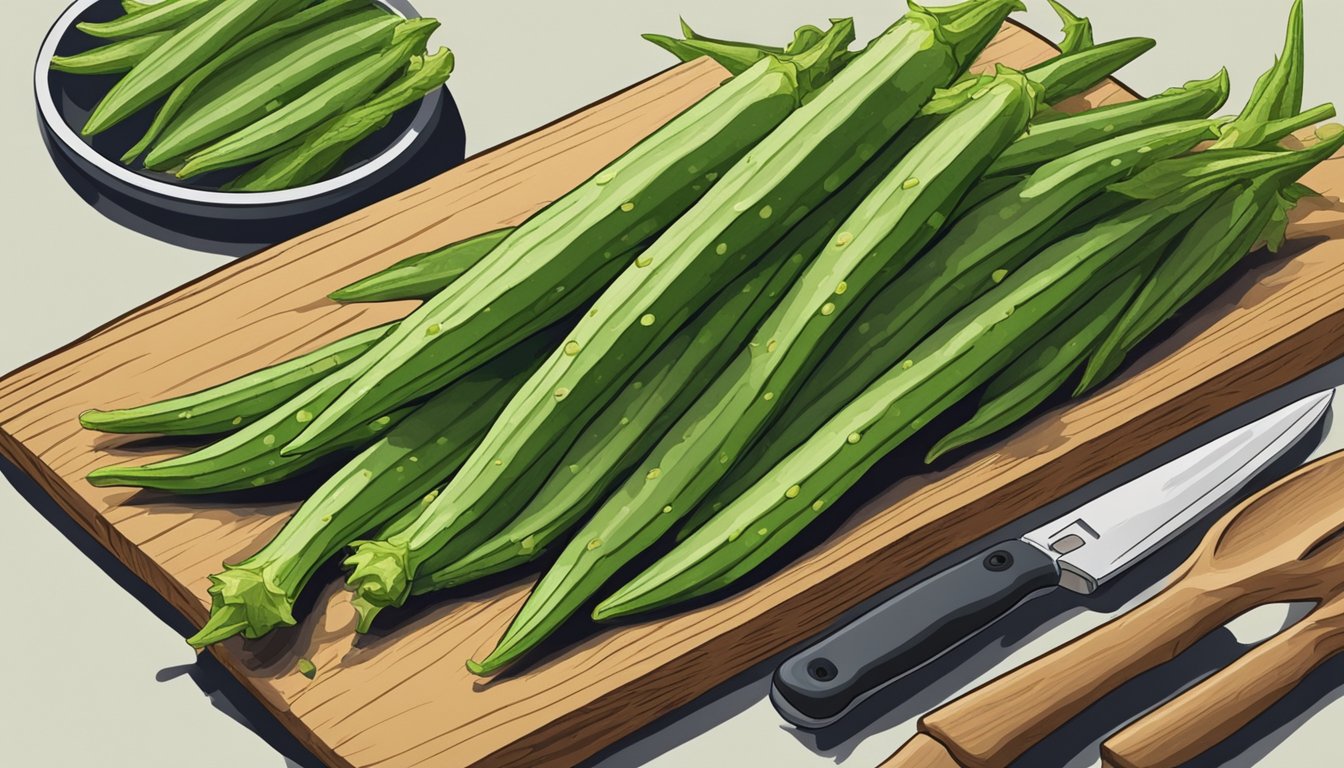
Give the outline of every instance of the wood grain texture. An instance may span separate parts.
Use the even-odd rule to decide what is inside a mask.
[[[900,748],[898,752],[886,760],[879,768],[964,768],[953,757],[942,744],[926,734],[917,733]]]
[[[1344,589],[1344,453],[1336,453],[1300,469],[1253,496],[1216,522],[1163,590],[1140,606],[1071,642],[1005,674],[923,717],[918,726],[967,768],[1005,768],[1048,735],[1127,682],[1174,659],[1213,630],[1256,607],[1279,602],[1330,601]],[[1326,605],[1272,642],[1178,698],[1167,713],[1119,740],[1118,753],[1137,752],[1133,766],[1175,768],[1231,733],[1285,693],[1317,665],[1344,648],[1338,608]]]
[[[1344,651],[1344,594],[1320,606],[1297,624],[1246,653],[1230,665],[1108,739],[1101,747],[1104,768],[1179,768],[1228,738],[1290,692],[1318,667]]]
[[[825,544],[749,591],[681,616],[592,633],[553,650],[551,655],[515,673],[485,683],[467,674],[462,662],[488,652],[531,586],[528,578],[482,593],[457,593],[407,606],[394,626],[356,641],[348,595],[336,580],[313,587],[319,594],[302,625],[251,643],[236,639],[211,649],[310,749],[334,766],[570,766],[827,625],[844,610],[937,558],[1080,486],[1176,435],[1344,353],[1344,246],[1324,239],[1344,226],[1336,205],[1322,203],[1297,223],[1293,257],[1267,260],[1120,382],[1087,400],[1044,416],[999,445],[944,471],[907,478],[859,509]],[[83,432],[74,419],[86,407],[122,407],[211,385],[403,314],[410,306],[340,307],[324,299],[325,293],[412,254],[519,221],[588,176],[714,87],[724,73],[702,60],[676,69],[468,163],[417,188],[195,281],[0,381],[0,451],[32,476],[93,535],[198,626],[206,618],[206,575],[257,550],[294,510],[294,501],[191,500],[123,489],[94,489],[82,479],[95,466],[172,454],[163,444]],[[1008,28],[983,58],[1023,67],[1049,56],[1049,47],[1031,33]],[[1344,162],[1335,161],[1306,181],[1334,195],[1344,188]],[[1078,104],[1129,99],[1123,89],[1108,84]],[[319,669],[312,681],[295,671],[297,658],[310,658]]]

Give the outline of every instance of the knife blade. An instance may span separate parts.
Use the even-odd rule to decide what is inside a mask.
[[[770,699],[784,720],[811,730],[833,724],[869,696],[959,644],[1030,597],[1058,587],[1088,595],[1212,512],[1309,434],[1329,409],[1332,391],[1314,394],[1201,446],[1013,540],[999,542],[900,593],[787,660],[773,674]]]

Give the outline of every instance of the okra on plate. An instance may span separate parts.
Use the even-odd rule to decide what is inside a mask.
[[[394,15],[376,8],[368,8],[358,12],[339,17],[280,40],[214,74],[186,103],[151,148],[144,161],[146,168],[169,169],[182,157],[263,118],[312,88],[319,80],[352,60],[387,48],[401,20]]]
[[[218,72],[250,58],[274,44],[292,35],[312,28],[332,19],[366,6],[368,0],[323,0],[316,4],[254,31],[221,51],[179,83],[159,108],[149,128],[141,139],[121,157],[122,163],[129,163],[142,155],[177,116],[187,102],[203,84],[210,80]]]
[[[430,35],[440,24],[435,19],[413,19],[397,22],[392,34],[390,46],[383,50],[371,50],[328,72],[325,79],[258,120],[188,156],[185,163],[175,174],[180,178],[189,178],[209,171],[241,165],[266,156],[331,118],[367,99],[390,78],[405,70],[412,55],[424,49]]]
[[[280,532],[257,553],[211,577],[211,617],[190,642],[199,648],[237,634],[256,639],[276,627],[294,625],[293,603],[316,569],[359,535],[378,529],[401,509],[427,499],[459,467],[513,393],[542,359],[547,334],[541,334],[469,375],[415,409],[410,416],[345,465],[308,498]]]
[[[102,99],[94,109],[82,131],[85,136],[92,136],[107,130],[167,93],[210,59],[238,39],[252,31],[301,9],[308,0],[219,0],[210,4],[207,11],[176,33],[127,73]],[[140,13],[128,18],[138,18]]]
[[[1014,2],[962,5],[957,33],[953,34],[924,12],[912,12],[859,55],[744,158],[628,267],[573,329],[564,345],[521,391],[478,451],[412,529],[377,545],[385,564],[370,569],[363,591],[393,606],[404,601],[420,565],[459,531],[468,529],[516,477],[557,442],[573,441],[575,432],[606,400],[611,387],[621,385],[710,298],[714,289],[735,278],[763,255],[788,227],[854,174],[910,118],[933,89],[954,79],[997,29]],[[421,373],[424,366],[401,363],[396,365],[375,364],[378,384],[355,382],[352,400],[378,402],[363,387],[405,392],[400,381]],[[425,360],[418,339],[407,350]],[[760,66],[785,67],[765,59]]]
[[[142,61],[151,53],[172,37],[172,32],[165,31],[116,42],[69,56],[52,56],[51,65],[53,70],[66,73],[90,75],[99,74],[116,74],[129,71]]]
[[[125,7],[127,15],[105,22],[82,22],[76,25],[77,29],[91,36],[116,39],[129,39],[175,29],[187,25],[206,14],[220,0],[170,0],[139,8]]]
[[[998,152],[1026,129],[1041,90],[1018,72],[1003,71],[987,89],[955,111],[907,154],[842,223],[756,332],[750,342],[581,529],[539,583],[495,651],[472,670],[487,674],[528,652],[592,596],[613,573],[682,519],[729,469],[747,443],[769,422],[821,357],[822,351],[851,315],[940,231],[950,210]]]
[[[420,100],[447,81],[454,67],[454,55],[445,48],[433,54],[413,57],[405,74],[367,102],[336,116],[301,139],[298,145],[268,159],[226,186],[225,191],[264,191],[297,187],[317,181],[327,174],[352,147],[387,124],[396,112]]]

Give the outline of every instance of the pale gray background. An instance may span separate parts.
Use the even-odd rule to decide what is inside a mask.
[[[0,481],[0,513],[4,522],[4,608],[0,620],[0,764],[18,766],[286,766],[277,748],[238,721],[257,709],[245,700],[230,704],[235,688],[207,699],[220,677],[211,663],[199,665],[179,634],[100,569],[5,481]],[[709,35],[783,41],[800,22],[823,23],[828,16],[856,16],[861,41],[880,31],[900,11],[898,0],[700,0],[527,2],[419,0],[418,9],[445,22],[441,40],[455,49],[459,65],[451,84],[466,121],[469,153],[480,151],[565,114],[669,65],[668,57],[637,37],[643,31],[675,32],[678,13]],[[51,167],[36,130],[30,87],[34,51],[63,2],[6,3],[5,25],[0,26],[0,141],[7,163],[2,188],[5,273],[0,286],[0,371],[9,370],[76,338],[107,320],[227,261],[224,257],[182,250],[120,228],[85,207]],[[937,704],[928,694],[864,732],[817,752],[785,729],[764,700],[766,666],[623,748],[606,754],[605,766],[825,765],[874,766],[910,734],[917,707]],[[1233,79],[1233,103],[1238,106],[1280,45],[1289,0],[1073,0],[1074,9],[1093,18],[1100,39],[1139,34],[1157,38],[1160,47],[1122,73],[1125,82],[1147,94],[1228,66]],[[1336,764],[1344,712],[1338,663],[1324,671],[1334,680],[1313,679],[1313,711],[1261,728],[1236,762],[1298,768]],[[1308,0],[1308,103],[1344,102],[1341,45],[1344,34],[1344,1]],[[1103,613],[1074,610],[1043,634],[1004,650],[993,643],[941,682],[947,693],[989,673],[1019,663],[1104,620]],[[1057,23],[1042,0],[1029,0],[1025,21],[1057,38]],[[1092,765],[1096,748],[1081,744],[1071,765]],[[282,751],[294,749],[265,722],[258,725]],[[1255,636],[1284,615],[1281,611],[1243,630]],[[1327,445],[1344,447],[1344,434],[1333,434]]]

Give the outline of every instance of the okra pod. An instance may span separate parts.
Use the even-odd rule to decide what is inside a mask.
[[[355,59],[381,51],[388,46],[402,19],[385,11],[369,8],[362,11],[335,19],[277,41],[243,60],[214,74],[182,108],[177,117],[164,130],[145,158],[145,167],[158,170],[170,169],[184,156],[256,122],[312,88],[318,82]]]
[[[403,71],[413,55],[424,50],[428,38],[440,23],[435,19],[414,19],[398,22],[391,47],[384,51],[364,55],[329,73],[327,79],[250,125],[192,154],[176,175],[185,179],[210,171],[240,165],[269,155],[272,150],[282,147],[328,119],[349,109],[368,98],[390,78]]]
[[[978,52],[1017,0],[993,0],[955,6],[960,15],[937,11],[962,26],[939,26],[928,12],[911,12],[855,59],[737,163],[639,257],[652,268],[627,268],[576,328],[572,338],[584,351],[549,367],[524,389],[513,415],[529,414],[512,434],[521,438],[552,418],[568,421],[600,393],[594,381],[616,382],[628,376],[723,284],[735,278],[782,235],[778,220],[789,226],[841,185],[908,121],[935,86],[945,85],[963,70],[965,54]],[[433,382],[451,376],[458,355],[438,352],[463,350],[454,333],[426,333],[426,328],[445,329],[456,319],[445,311],[476,282],[461,278],[451,291],[422,306],[397,335],[374,348],[367,372],[318,417],[286,451],[303,452],[388,402],[403,402]],[[794,67],[765,59],[758,65],[785,78]],[[495,252],[501,255],[523,239],[519,231]],[[637,212],[640,201],[628,198],[616,211]],[[542,429],[534,437],[544,443],[551,437]]]
[[[155,489],[187,495],[211,494],[256,488],[275,484],[299,474],[327,455],[350,449],[363,449],[415,410],[414,405],[405,407],[348,431],[321,452],[294,457],[280,456],[276,442],[296,430],[291,418],[285,419],[289,414],[279,409],[214,443],[182,456],[139,466],[114,466],[97,469],[89,473],[87,480],[96,487],[120,486]]]
[[[1098,341],[1121,315],[1150,273],[1135,268],[1105,288],[1094,302],[1076,311],[990,382],[975,414],[965,423],[940,440],[927,454],[925,463],[932,463],[947,452],[1011,427],[1046,400],[1084,363]]]
[[[854,60],[737,164],[623,273],[573,329],[566,343],[513,400],[499,424],[446,490],[410,531],[381,543],[382,565],[369,569],[369,591],[387,604],[401,604],[423,561],[472,524],[515,479],[519,467],[529,466],[563,434],[568,439],[612,390],[621,385],[713,295],[709,292],[742,274],[782,235],[772,221],[777,208],[786,228],[852,176],[911,117],[933,88],[958,76],[965,56],[976,54],[964,42],[988,40],[1014,2],[960,5],[969,22],[951,34],[923,12],[912,12]],[[375,382],[356,382],[353,391],[404,390],[397,380],[421,373],[425,365],[387,366],[379,360]],[[380,398],[355,396],[352,400],[376,403]],[[424,352],[417,338],[411,350]]]
[[[376,302],[406,300],[426,300],[448,287],[451,283],[483,259],[514,231],[515,227],[507,227],[482,234],[432,251],[407,258],[381,271],[329,294],[330,299],[341,302]]]
[[[1044,98],[1049,103],[1055,103],[1070,95],[1084,93],[1098,83],[1099,79],[1092,76],[1093,71],[1105,71],[1108,76],[1153,48],[1156,41],[1146,38],[1124,38],[1090,47],[1051,59],[1028,70],[1033,79],[1050,82],[1051,87],[1047,88]]]
[[[492,655],[471,667],[476,674],[487,674],[530,651],[593,595],[608,578],[695,507],[808,374],[843,324],[941,230],[947,213],[998,152],[1026,129],[1039,95],[1039,88],[1018,72],[1002,71],[992,84],[949,116],[906,155],[846,219],[754,334],[752,340],[582,528],[543,577]]]
[[[1100,189],[1160,160],[1184,153],[1214,135],[1211,121],[1191,121],[1156,127],[1112,139],[1048,163],[1027,178],[965,214],[933,247],[874,297],[827,350],[822,361],[789,402],[789,419],[774,422],[735,466],[732,479],[711,494],[711,504],[699,507],[682,529],[685,533],[695,529],[719,506],[732,500],[800,445],[888,368],[956,313],[1003,280],[1044,247],[1061,239],[1059,228],[1071,233],[1116,212],[1116,198],[1093,201]]]
[[[1061,53],[1066,54],[1075,53],[1091,48],[1095,45],[1092,26],[1090,20],[1084,17],[1079,17],[1057,0],[1048,0],[1051,7],[1060,18],[1063,24],[1063,30],[1064,36],[1059,46]]]
[[[455,66],[452,52],[445,48],[432,55],[414,57],[406,74],[366,103],[335,117],[303,138],[300,144],[268,159],[226,186],[226,190],[244,192],[293,188],[316,182],[328,174],[348,150],[387,124],[396,112],[423,99],[425,95],[443,86]]]
[[[1087,391],[1111,375],[1123,361],[1126,355],[1180,308],[1250,252],[1275,220],[1280,233],[1286,224],[1286,212],[1296,203],[1297,195],[1287,195],[1300,175],[1344,146],[1344,131],[1339,135],[1303,150],[1256,152],[1240,150],[1210,150],[1208,157],[1223,156],[1218,171],[1222,178],[1253,178],[1244,188],[1232,188],[1186,233],[1169,258],[1163,261],[1123,317],[1110,330],[1089,362],[1077,392]],[[1137,177],[1121,189],[1137,196],[1151,194],[1142,185],[1154,179]],[[1193,166],[1188,160],[1179,166],[1182,173],[1191,173]],[[1163,188],[1154,183],[1154,192]]]
[[[156,114],[150,127],[142,138],[121,157],[122,162],[130,163],[145,152],[175,118],[191,96],[218,72],[248,58],[293,34],[309,29],[367,4],[367,0],[325,0],[259,29],[226,48],[194,71],[174,88]]]
[[[306,0],[211,0],[205,13],[177,32],[125,75],[104,97],[94,109],[82,131],[85,136],[95,135],[115,125],[168,92],[185,79],[195,70],[239,38],[253,30],[293,13],[306,4]],[[175,3],[164,10],[176,9],[186,3]],[[143,14],[137,14],[127,19],[138,19]],[[155,11],[146,11],[143,15],[147,16]]]
[[[220,0],[175,0],[156,4],[133,11],[126,7],[127,15],[105,22],[81,22],[75,25],[80,31],[95,37],[115,39],[127,39],[180,28],[197,20],[218,4]]]
[[[1242,148],[1258,146],[1266,141],[1264,133],[1269,123],[1296,115],[1302,111],[1305,61],[1303,8],[1301,0],[1295,0],[1290,12],[1288,28],[1282,52],[1271,68],[1258,78],[1244,109],[1224,130],[1223,135],[1213,148]]]
[[[356,358],[388,332],[390,326],[384,325],[362,331],[326,345],[304,355],[251,373],[214,387],[190,394],[133,408],[106,411],[92,410],[80,414],[80,423],[84,428],[113,433],[149,433],[171,435],[206,435],[230,432],[249,425],[329,373]]]
[[[455,383],[414,410],[410,416],[345,465],[307,499],[276,536],[257,553],[211,576],[211,616],[203,628],[187,642],[199,648],[238,634],[257,639],[276,627],[294,625],[293,604],[315,570],[358,536],[382,526],[400,509],[428,504],[434,491],[456,471],[514,392],[543,358],[548,334],[541,334]]]
[[[833,234],[835,228],[862,195],[851,195],[851,184],[798,224],[773,249],[781,258],[766,260],[766,268],[751,271],[723,290],[713,302],[665,345],[634,377],[588,426],[562,459],[542,489],[506,527],[463,555],[457,541],[427,559],[411,588],[414,595],[467,582],[533,560],[582,518],[662,437],[723,368],[806,265],[806,254],[815,253]]]
[[[644,34],[643,38],[666,50],[685,63],[707,55],[734,75],[744,72],[767,55],[781,61],[792,61],[800,66],[800,74],[816,80],[805,84],[815,88],[832,77],[857,54],[848,48],[855,40],[853,19],[849,18],[832,19],[830,29],[824,32],[814,26],[806,25],[795,31],[793,41],[785,48],[716,39],[698,35],[683,20],[682,29],[685,39],[677,39],[657,34]]]
[[[52,56],[51,67],[54,71],[83,75],[114,74],[128,72],[155,50],[173,36],[169,30],[120,41],[69,56]]]
[[[415,330],[370,351],[391,366],[425,344],[427,354],[439,356],[439,364],[424,372],[413,385],[421,389],[454,379],[538,329],[561,318],[591,300],[630,261],[616,258],[665,228],[695,202],[709,185],[795,108],[799,95],[790,66],[766,62],[727,82],[583,184],[529,219],[486,257],[410,316]]]
[[[1138,205],[1112,219],[1046,249],[939,328],[754,485],[660,559],[597,606],[592,613],[599,621],[642,612],[717,591],[753,569],[825,510],[877,461],[939,414],[1014,361],[1004,351],[1011,345],[1030,346],[1055,324],[1048,320],[1073,313],[1104,286],[1133,268],[1132,251],[1143,253],[1150,243],[1169,239],[1207,206],[1214,189],[1196,187]]]
[[[1226,70],[1221,71],[1207,80],[1191,82],[1148,99],[1100,107],[1034,126],[1003,153],[987,171],[988,176],[1028,172],[1052,159],[1137,129],[1172,122],[1208,118],[1226,102],[1229,86]]]
[[[132,14],[174,1],[175,0],[162,0],[157,3],[153,3],[139,2],[139,0],[121,0],[121,5],[125,14]]]

